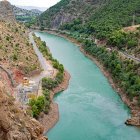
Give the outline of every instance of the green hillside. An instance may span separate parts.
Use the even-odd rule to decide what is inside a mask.
[[[115,47],[117,46],[117,49],[124,50],[128,52],[128,53],[137,56],[135,57],[140,57],[140,53],[139,42],[140,33],[138,30],[135,32],[126,33],[121,31],[123,27],[128,27],[128,26],[140,24],[140,4],[139,0],[81,0],[61,0],[60,2],[49,9],[40,15],[38,19],[38,24],[40,27],[44,27],[58,29],[67,31],[77,36],[82,36],[85,38],[90,36],[101,40],[105,40],[108,45]]]
[[[99,38],[104,38],[108,37],[111,32],[117,29],[131,25],[134,18],[135,24],[139,24],[140,22],[140,4],[139,0],[85,0],[81,1],[77,0],[61,0],[59,3],[52,7],[42,14],[40,16],[38,20],[38,23],[43,26],[51,28],[60,28],[65,30],[76,31],[83,33],[94,34]]]
[[[82,0],[61,0],[60,2],[49,9],[43,13],[42,13],[38,19],[38,23],[46,27],[53,28],[58,28],[62,25],[66,23],[68,23],[72,22],[76,19],[80,19],[81,21],[77,23],[79,23],[79,25],[82,21],[83,24],[84,22],[89,20],[87,19],[92,16],[92,15],[96,10],[97,9],[103,4],[104,4],[106,0],[96,0],[92,1]]]
[[[82,45],[85,52],[91,55],[99,60],[111,75],[114,82],[117,83],[118,87],[122,89],[126,93],[130,100],[136,99],[137,103],[135,104],[140,104],[140,64],[133,59],[127,56],[128,54],[136,58],[140,58],[140,26],[133,26],[134,30],[129,30],[129,28],[123,28],[128,26],[140,24],[140,0],[81,0],[83,1],[77,0],[61,0],[59,3],[52,7],[42,14],[40,16],[38,19],[38,24],[41,27],[45,27],[55,29],[59,29],[61,33],[64,29],[63,33],[67,34],[71,37],[79,41]],[[95,38],[98,39],[99,43],[95,44]],[[127,52],[127,55],[122,54]],[[105,42],[102,45],[101,42]]]

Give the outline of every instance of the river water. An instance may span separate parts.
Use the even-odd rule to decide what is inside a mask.
[[[71,78],[69,86],[67,90],[56,95],[54,100],[58,103],[59,107],[60,115],[59,121],[54,128],[53,128],[46,134],[49,138],[49,140],[140,140],[140,128],[133,127],[124,125],[124,123],[127,118],[130,117],[130,113],[127,107],[121,100],[117,93],[113,90],[107,79],[96,65],[79,51],[78,47],[69,41],[63,38],[53,35],[46,33],[36,32],[36,35],[40,37],[44,42],[45,40],[48,47],[49,47],[52,54],[59,62],[63,64],[66,70],[71,74]]]

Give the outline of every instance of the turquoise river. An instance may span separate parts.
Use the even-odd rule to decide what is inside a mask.
[[[71,79],[67,90],[58,94],[57,95],[54,100],[58,103],[59,107],[60,115],[59,122],[46,134],[50,140],[140,140],[140,128],[138,128],[124,125],[125,120],[130,117],[130,113],[128,108],[121,100],[117,93],[112,88],[107,79],[96,65],[96,64],[86,57],[81,53],[76,45],[65,39],[57,36],[46,33],[36,32],[37,36],[41,37],[42,40],[46,42],[47,46],[49,47],[52,54],[59,62],[63,64],[65,68],[71,74]]]

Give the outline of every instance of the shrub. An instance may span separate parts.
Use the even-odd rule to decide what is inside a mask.
[[[14,54],[12,57],[14,61],[18,60],[17,54]]]
[[[41,26],[40,29],[42,32],[44,30],[44,26]]]
[[[43,89],[45,89],[52,90],[56,85],[55,81],[53,79],[49,78],[43,78],[42,81],[42,85]]]
[[[29,102],[30,107],[31,105],[32,113],[33,117],[37,118],[41,112],[42,112],[45,107],[46,103],[46,100],[44,96],[41,96],[36,99],[31,99]]]
[[[6,36],[6,40],[9,41],[10,39],[10,37],[8,36]]]
[[[136,40],[129,40],[127,44],[128,48],[130,48],[134,47],[138,45],[138,41]]]

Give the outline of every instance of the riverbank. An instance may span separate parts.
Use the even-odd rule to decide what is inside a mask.
[[[101,69],[102,73],[106,76],[108,80],[111,85],[120,96],[123,102],[130,108],[131,112],[131,118],[125,121],[127,122],[124,122],[128,125],[140,126],[140,120],[139,122],[140,118],[139,119],[140,106],[139,108],[137,104],[136,106],[134,99],[132,102],[127,96],[124,90],[120,88],[119,87],[117,83],[113,80],[112,76],[106,69],[99,60],[98,60],[94,57],[86,53],[82,47],[82,44],[77,41],[76,39],[72,38],[65,34],[57,33],[54,31],[47,31],[48,33],[53,34],[58,36],[63,37],[67,39],[72,42],[78,46],[79,46],[81,52],[86,56],[96,63],[97,66]]]
[[[57,86],[51,88],[43,87],[47,90],[49,90],[50,94],[50,99],[47,101],[50,102],[48,113],[49,114],[45,114],[43,111],[39,116],[38,119],[40,123],[44,126],[44,133],[51,129],[57,122],[59,119],[59,110],[58,105],[54,102],[53,101],[54,95],[66,89],[68,89],[67,88],[69,84],[70,74],[65,70],[64,69],[62,65],[57,61],[53,59],[52,55],[49,49],[43,41],[39,39],[34,36],[34,45],[38,47],[38,51],[40,51],[42,57],[40,61],[43,60],[44,60],[44,64],[42,61],[42,66],[46,71],[51,69],[51,71],[54,71],[50,73],[50,78],[51,76],[52,80],[55,80],[55,78],[59,79],[60,81],[59,81]],[[43,88],[41,88],[40,95],[43,95]],[[45,67],[45,65],[48,63],[50,65],[49,67]],[[62,78],[58,77],[58,73],[60,77],[60,74],[64,75],[61,77]],[[44,75],[44,78],[46,78],[48,77]],[[45,83],[47,87],[47,85],[49,83]]]
[[[40,123],[44,126],[44,133],[48,132],[52,127],[54,127],[57,122],[58,122],[59,118],[59,111],[58,104],[53,101],[54,96],[58,93],[63,91],[67,89],[69,84],[70,77],[71,77],[69,73],[65,70],[64,74],[64,78],[62,83],[60,84],[55,88],[51,91],[51,101],[50,110],[48,114],[47,115],[43,113],[41,114],[39,119],[38,119]]]

